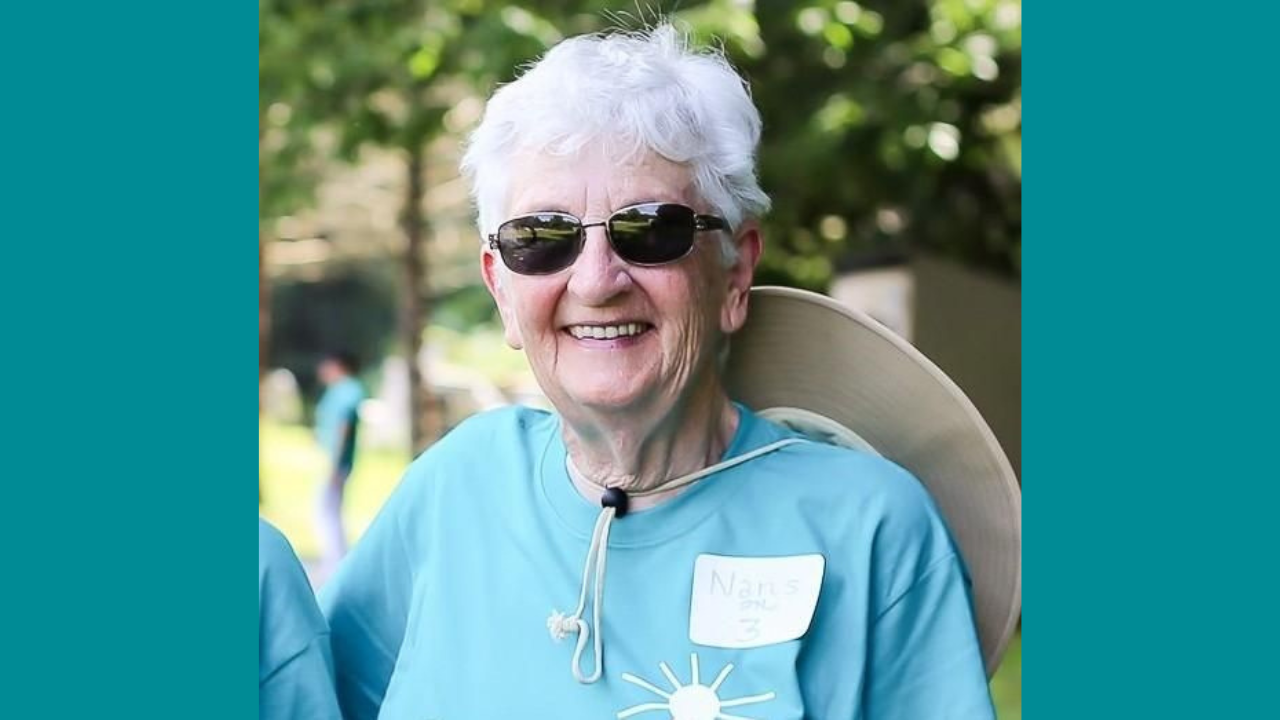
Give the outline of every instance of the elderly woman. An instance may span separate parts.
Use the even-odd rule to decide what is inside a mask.
[[[510,346],[523,350],[556,413],[516,407],[487,413],[465,422],[418,459],[321,597],[331,627],[340,705],[348,719],[613,718],[989,718],[992,712],[963,566],[929,495],[907,471],[873,455],[805,440],[729,398],[722,375],[730,337],[747,321],[749,288],[763,242],[757,221],[770,203],[755,179],[754,156],[762,124],[741,79],[718,54],[691,51],[672,28],[567,39],[490,100],[463,162],[478,205],[483,278],[498,306]]]

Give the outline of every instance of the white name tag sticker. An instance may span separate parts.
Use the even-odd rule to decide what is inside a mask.
[[[727,648],[751,648],[794,640],[804,635],[810,625],[816,607],[825,565],[825,558],[819,554],[778,557],[736,557],[702,554],[695,559],[690,615],[689,637],[692,642],[707,646]]]

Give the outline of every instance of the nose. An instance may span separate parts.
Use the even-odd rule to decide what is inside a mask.
[[[585,305],[597,306],[606,304],[629,289],[632,283],[626,263],[618,257],[609,243],[605,230],[602,226],[591,226],[586,228],[586,235],[582,252],[571,267],[567,290]]]

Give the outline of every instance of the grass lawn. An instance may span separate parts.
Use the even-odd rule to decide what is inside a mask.
[[[324,456],[314,442],[310,428],[283,425],[262,421],[260,425],[260,476],[262,500],[259,513],[284,533],[304,560],[315,560],[319,553],[314,518],[322,476],[326,469]],[[353,474],[348,483],[344,503],[344,517],[349,540],[353,542],[362,534],[398,481],[409,463],[409,452],[363,448],[358,452]]]
[[[990,683],[991,692],[995,703],[999,720],[1021,720],[1021,639],[1019,629],[1011,640],[998,671]]]
[[[279,528],[286,535],[301,557],[308,560],[315,559],[318,554],[313,518],[324,461],[307,428],[281,425],[263,421],[260,425],[260,468],[262,500],[260,514]],[[354,542],[369,524],[409,463],[408,452],[362,448],[358,455],[354,472],[347,489],[344,512],[349,539]],[[991,690],[997,706],[999,720],[1021,720],[1021,643],[1019,634],[1013,638],[1000,669],[991,682]]]

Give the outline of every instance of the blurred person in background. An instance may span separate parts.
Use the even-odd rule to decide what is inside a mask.
[[[725,385],[729,338],[745,326],[753,274],[763,248],[758,220],[770,205],[754,174],[761,123],[743,80],[718,52],[693,50],[673,27],[569,38],[490,99],[462,163],[478,208],[481,274],[499,309],[509,345],[524,351],[555,413],[514,406],[466,420],[417,460],[320,596],[332,630],[338,696],[347,720],[528,717],[711,720],[727,718],[991,718],[993,714],[965,567],[940,512],[915,476],[877,454],[814,441],[732,399]],[[816,352],[833,337],[817,327],[808,348],[792,345],[781,352]]]
[[[286,538],[274,527],[259,517],[259,720],[339,720],[340,716],[333,685],[333,667],[327,625],[316,604],[311,587],[301,565]]]
[[[315,415],[315,436],[325,455],[325,468],[318,500],[317,525],[324,576],[328,576],[345,554],[347,546],[342,514],[344,490],[355,463],[360,403],[365,399],[365,392],[356,375],[359,370],[358,361],[352,353],[340,350],[326,354],[318,365],[317,374],[325,389],[317,405]]]

